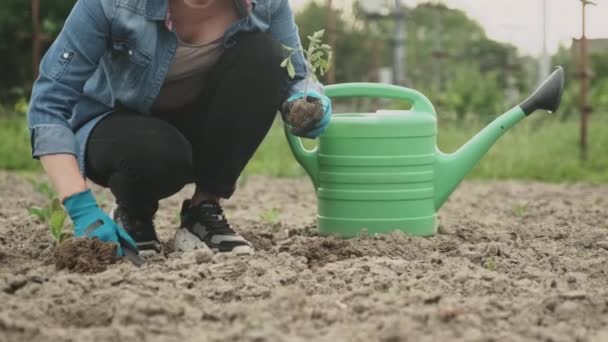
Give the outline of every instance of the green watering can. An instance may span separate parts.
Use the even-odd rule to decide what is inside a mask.
[[[391,232],[397,230],[420,236],[430,236],[437,232],[437,211],[466,175],[497,140],[510,128],[536,110],[541,109],[553,112],[559,107],[564,87],[564,70],[559,66],[542,85],[526,101],[500,116],[453,154],[444,154],[436,147],[437,121],[434,107],[424,95],[414,90],[393,85],[366,83],[352,83],[327,86],[326,93],[330,98],[363,97],[406,100],[412,104],[411,110],[390,111],[382,109],[375,113],[333,114],[328,130],[320,137],[317,148],[306,151],[300,139],[291,133],[289,127],[285,129],[289,144],[296,158],[312,179],[318,199],[318,229],[321,234],[348,237],[358,236],[364,228],[370,234]]]

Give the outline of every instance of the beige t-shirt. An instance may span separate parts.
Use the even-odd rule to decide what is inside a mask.
[[[192,45],[179,41],[175,56],[172,61],[164,82],[159,94],[151,110],[152,113],[160,113],[169,111],[175,109],[192,102],[201,94],[207,73],[218,60],[223,52],[223,36],[215,41],[201,45]]]

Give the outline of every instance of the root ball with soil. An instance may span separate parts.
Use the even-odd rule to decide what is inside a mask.
[[[117,259],[116,255],[117,245],[110,243],[105,243],[98,239],[78,238],[70,238],[65,240],[58,246],[53,255],[53,260],[57,270],[61,270],[65,269],[72,272],[81,273],[98,273],[106,270],[108,265],[115,263]]]
[[[317,98],[308,96],[306,100],[302,99],[297,100],[292,103],[289,109],[289,113],[287,117],[287,122],[291,125],[293,134],[300,135],[312,129],[322,118],[324,114],[323,106],[321,100]]]

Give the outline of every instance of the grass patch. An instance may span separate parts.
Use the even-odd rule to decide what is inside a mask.
[[[542,114],[538,113],[538,118],[534,117],[521,123],[505,134],[472,171],[467,179],[521,179],[551,182],[583,182],[608,183],[608,154],[605,149],[608,144],[608,117],[597,112],[590,121],[589,142],[589,157],[587,161],[581,161],[578,148],[579,134],[579,125],[577,121],[562,122],[552,117],[539,120]],[[284,135],[281,123],[278,119],[245,171],[243,181],[250,175],[266,175],[278,177],[291,177],[304,176],[305,172],[296,162],[290,150]],[[0,118],[0,169],[10,170],[33,171],[41,170],[39,163],[31,158],[28,134],[24,117],[14,115]],[[484,126],[480,123],[455,124],[440,121],[438,140],[439,147],[446,152],[452,152],[466,142]]]
[[[287,142],[283,129],[283,125],[279,118],[274,123],[269,133],[264,140],[253,158],[245,169],[244,176],[255,175],[267,175],[279,177],[293,177],[305,175],[305,171],[299,166],[292,153]]]
[[[29,134],[25,118],[22,116],[14,115],[0,116],[0,169],[9,170],[32,171],[42,170],[39,163],[31,157],[31,150],[29,140]]]
[[[585,162],[581,160],[579,148],[579,121],[569,121],[563,122],[551,117],[539,119],[526,120],[505,134],[492,148],[472,171],[467,178],[488,179],[522,179],[552,182],[573,182],[582,181],[600,183],[608,183],[608,154],[605,149],[608,144],[608,118],[602,116],[598,112],[590,122],[589,133],[588,158]],[[466,142],[482,128],[482,124],[474,124],[466,127],[451,125],[439,128],[438,145],[446,152],[452,152]],[[544,115],[540,113],[535,115]]]
[[[608,119],[597,112],[590,122],[588,151],[589,155],[586,161],[581,161],[579,149],[579,121],[560,121],[555,117],[540,118],[543,113],[537,113],[538,117],[525,120],[504,135],[489,151],[467,177],[469,179],[519,179],[552,182],[585,182],[608,183],[608,154],[606,150],[608,143]],[[301,176],[306,174],[297,164],[290,151],[280,123],[278,119],[246,170],[245,175],[258,174],[282,177]],[[483,128],[484,124],[477,122],[463,124],[445,123],[440,120],[438,143],[440,149],[447,153],[455,151]]]

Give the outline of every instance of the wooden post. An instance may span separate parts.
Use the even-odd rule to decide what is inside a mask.
[[[586,0],[580,0],[582,4],[582,36],[580,42],[580,74],[581,82],[580,105],[581,115],[580,140],[581,158],[586,161],[588,153],[588,117],[591,111],[591,108],[588,102],[589,81],[591,76],[589,71],[587,42],[586,31],[586,9],[587,5],[594,5],[593,2]]]
[[[36,80],[38,76],[38,71],[41,58],[41,44],[42,42],[40,28],[40,4],[39,0],[31,0],[32,20],[32,36],[31,34],[32,42],[32,65],[33,79]]]
[[[407,82],[406,79],[406,39],[407,35],[406,20],[406,9],[401,0],[394,0],[395,6],[393,15],[395,20],[394,47],[394,55],[393,59],[394,69],[394,79],[393,81],[396,85],[405,86]]]
[[[336,75],[335,73],[336,67],[335,67],[337,59],[336,58],[336,43],[337,39],[336,24],[336,15],[333,9],[333,0],[327,0],[327,11],[326,24],[328,36],[328,43],[333,49],[333,58],[332,67],[328,70],[327,75],[327,84],[336,84]]]

